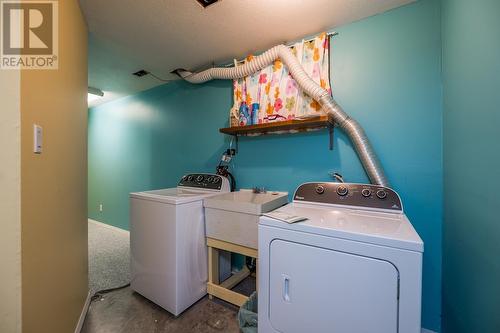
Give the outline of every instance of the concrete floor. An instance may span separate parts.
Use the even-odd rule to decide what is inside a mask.
[[[90,306],[81,333],[109,333],[118,332],[123,333],[142,332],[209,333],[222,332],[235,333],[239,332],[237,317],[238,308],[218,299],[210,300],[206,296],[189,308],[177,318],[132,290],[128,287],[105,295],[103,298],[93,301]],[[234,288],[234,290],[248,295],[255,289],[255,278],[248,278]]]

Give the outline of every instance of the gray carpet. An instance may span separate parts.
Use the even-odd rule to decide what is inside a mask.
[[[89,220],[88,227],[89,274],[89,288],[92,294],[99,290],[117,287],[129,283],[130,279],[129,260],[130,256],[129,245],[130,244],[128,232],[107,227]]]

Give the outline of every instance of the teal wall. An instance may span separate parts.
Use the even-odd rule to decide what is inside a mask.
[[[495,333],[500,332],[500,259],[500,219],[497,211],[500,201],[498,194],[500,187],[500,150],[499,146],[500,116],[500,0],[445,0],[443,4],[443,55],[444,119],[444,166],[445,210],[443,248],[443,331],[449,333],[463,333],[468,332]]]
[[[413,4],[339,28],[339,35],[332,40],[332,85],[335,98],[347,111],[363,125],[379,156],[392,185],[402,196],[407,214],[425,242],[423,290],[423,326],[436,331],[440,330],[442,190],[442,126],[440,5],[438,1],[420,1]],[[128,192],[173,186],[185,172],[213,171],[229,139],[218,133],[218,128],[227,126],[232,95],[230,82],[212,82],[199,86],[178,82],[162,86],[91,109],[89,115],[89,217],[123,228],[128,228]],[[346,136],[336,130],[333,152],[328,150],[328,137],[327,132],[251,138],[241,138],[239,145],[239,153],[235,159],[235,174],[239,187],[265,186],[270,189],[292,191],[303,181],[329,181],[328,171],[339,171],[349,182],[368,182],[363,169]],[[104,212],[98,212],[98,203],[104,203]]]

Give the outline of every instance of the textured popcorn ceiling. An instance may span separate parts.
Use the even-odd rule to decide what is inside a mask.
[[[131,73],[143,68],[149,70],[165,79],[177,79],[168,72],[179,67],[190,69],[204,68],[212,63],[223,63],[255,51],[264,50],[278,43],[294,41],[351,22],[412,2],[413,0],[224,0],[204,9],[194,0],[79,0],[87,21],[90,33],[89,44],[89,85],[104,90],[106,95],[100,102],[141,91],[163,83],[151,77],[135,78]]]

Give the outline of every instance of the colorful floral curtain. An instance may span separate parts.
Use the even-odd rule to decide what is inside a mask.
[[[241,126],[289,120],[316,115],[321,115],[321,108],[319,104],[300,89],[284,64],[278,59],[271,65],[252,75],[233,81],[234,104],[231,110],[230,122],[232,126]],[[297,43],[290,47],[292,52],[299,60],[307,74],[322,87],[331,92],[329,80],[329,37],[325,32],[313,39]],[[253,56],[249,55],[244,61],[244,63],[253,61]]]

